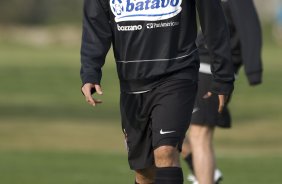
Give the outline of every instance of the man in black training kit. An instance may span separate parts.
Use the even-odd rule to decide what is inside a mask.
[[[201,65],[200,63],[199,87],[194,110],[191,120],[191,124],[189,128],[189,132],[186,140],[184,141],[182,154],[196,177],[191,175],[187,178],[195,184],[209,184],[218,183],[222,176],[220,171],[216,169],[215,158],[213,147],[213,136],[215,127],[230,128],[231,126],[231,119],[229,111],[226,105],[221,115],[217,111],[218,102],[215,96],[207,99],[203,98],[208,91],[213,79],[210,69],[210,63],[212,62],[212,58],[210,57],[202,34],[199,34],[197,41],[199,49]],[[258,16],[254,4],[252,0],[222,0],[222,5],[228,24],[231,38],[232,58],[236,74],[243,64],[245,71],[245,73],[251,86],[260,84],[262,77],[262,67],[261,56],[262,40],[261,29]]]
[[[102,101],[93,98],[91,94],[96,91],[98,95],[102,94],[100,83],[102,73],[101,69],[105,61],[105,57],[112,43],[120,84],[120,108],[122,120],[122,129],[125,135],[128,148],[128,159],[131,169],[136,171],[136,183],[143,184],[183,184],[183,175],[179,160],[179,154],[185,134],[188,128],[197,90],[197,86],[199,63],[198,53],[195,41],[197,35],[196,12],[197,8],[202,29],[213,57],[212,70],[214,75],[213,82],[209,91],[218,96],[221,110],[224,104],[224,98],[231,93],[233,89],[234,73],[231,58],[228,29],[219,0],[84,0],[84,8],[83,31],[81,53],[81,77],[83,84],[82,90],[88,103],[94,106]]]

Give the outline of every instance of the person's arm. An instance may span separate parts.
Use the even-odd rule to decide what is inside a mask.
[[[213,79],[210,90],[203,98],[208,98],[214,93],[218,95],[219,101],[219,106],[218,111],[222,112],[226,99],[232,92],[234,88],[233,84],[234,82],[234,72],[233,65],[231,61],[231,54],[230,37],[229,32],[223,11],[219,0],[197,0],[196,3],[200,22],[203,35],[208,48],[210,53],[211,61],[211,70],[213,75]]]
[[[97,0],[84,0],[83,17],[82,45],[81,46],[81,67],[80,74],[83,86],[82,91],[88,103],[95,106],[96,103],[101,103],[101,101],[93,99],[91,95],[94,90],[99,94],[102,94],[100,83],[102,76],[102,71],[101,69],[105,62],[106,55],[110,48],[111,44],[111,30],[109,20],[109,15],[106,7],[103,3],[103,1]]]
[[[262,36],[260,24],[259,20],[254,4],[252,0],[229,0],[230,9],[232,18],[234,24],[239,37],[241,47],[242,59],[245,71],[250,85],[256,85],[261,83],[262,79],[262,63],[261,58],[262,40]]]
[[[211,56],[211,70],[214,78],[211,87],[210,92],[225,95],[229,95],[233,91],[234,73],[233,64],[231,61],[231,54],[230,37],[229,32],[223,11],[219,0],[197,0],[196,3],[199,16],[200,23],[203,35]]]

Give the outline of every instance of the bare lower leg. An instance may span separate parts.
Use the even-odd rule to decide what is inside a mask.
[[[156,167],[156,171],[155,184],[183,184],[183,174],[182,170],[180,166],[179,155],[179,153],[178,149],[172,146],[161,146],[154,151],[155,164],[157,168]]]
[[[191,147],[188,136],[187,135],[184,139],[182,147],[182,151],[181,154],[183,158],[190,170],[190,173],[193,174],[194,174],[194,169],[192,156],[192,152]]]
[[[137,170],[135,171],[136,173],[136,182],[139,184],[150,184],[154,183],[155,171],[155,166],[152,166],[152,167],[144,169]]]
[[[214,128],[212,127],[195,125],[191,125],[190,127],[189,138],[192,149],[193,159],[194,169],[196,177],[199,183],[200,184],[213,184],[214,182],[214,177],[215,163],[214,152],[212,143]]]
[[[178,152],[177,148],[170,146],[162,146],[158,148],[154,151],[155,161],[156,168],[157,167],[180,167],[179,154],[179,150]]]
[[[177,148],[170,146],[161,146],[154,151],[155,163],[156,166],[154,166],[150,168],[138,170],[136,170],[136,182],[139,184],[150,184],[154,183],[156,167],[160,168],[173,167],[180,167],[179,154]]]

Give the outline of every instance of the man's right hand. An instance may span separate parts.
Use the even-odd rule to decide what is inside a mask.
[[[97,103],[98,104],[102,103],[102,101],[98,99],[94,99],[92,96],[91,91],[93,88],[96,90],[97,94],[102,95],[103,93],[100,85],[97,84],[87,83],[83,85],[82,89],[81,89],[83,94],[84,94],[86,102],[95,107]]]
[[[222,113],[224,107],[227,101],[228,97],[227,95],[222,95],[218,94],[219,105],[218,110],[219,113]],[[209,92],[202,97],[205,99],[206,99],[210,98],[213,94],[210,92]]]

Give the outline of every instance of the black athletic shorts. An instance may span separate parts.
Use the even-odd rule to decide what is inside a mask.
[[[182,144],[184,137],[189,125],[197,91],[197,82],[190,80],[170,80],[172,81],[167,81],[148,92],[139,94],[133,94],[121,93],[120,105],[122,121],[122,127],[127,145],[128,151],[128,159],[130,168],[134,170],[147,168],[154,165],[154,158],[153,153],[154,149],[164,145],[168,145],[176,147],[181,151]]]
[[[199,73],[198,91],[195,104],[193,111],[191,120],[191,124],[203,125],[212,126],[216,126],[224,128],[230,128],[231,126],[231,117],[227,105],[229,101],[226,104],[225,108],[224,108],[222,113],[218,113],[218,108],[219,104],[218,95],[214,94],[209,98],[207,99],[203,99],[203,96],[208,92],[212,79],[212,75],[203,73]]]

